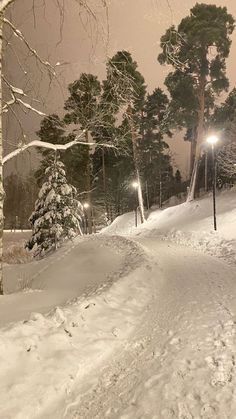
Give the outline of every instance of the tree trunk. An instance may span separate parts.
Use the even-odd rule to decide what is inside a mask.
[[[150,207],[149,194],[148,187],[148,183],[146,180],[145,184],[146,192],[146,199],[147,209],[149,212]]]
[[[201,146],[203,141],[204,135],[204,123],[205,101],[205,92],[206,80],[205,76],[202,76],[200,80],[199,89],[199,97],[198,95],[199,100],[198,121],[197,129],[196,144],[196,151],[194,161],[194,165],[192,174],[191,179],[189,191],[187,198],[187,202],[194,200],[195,196],[197,178],[198,174],[199,163],[201,151]]]
[[[2,119],[2,48],[3,32],[2,34],[3,28],[2,20],[3,18],[3,13],[4,12],[0,11],[0,295],[3,295],[3,267],[2,263],[3,249],[3,224],[4,220],[3,215],[3,201],[4,197],[3,184],[3,170],[2,159],[3,151],[2,146],[3,142]]]
[[[105,158],[105,152],[103,148],[102,151],[102,169],[103,185],[104,199],[105,205],[105,209],[108,219],[110,219],[109,214],[109,208],[107,198],[107,194],[106,179],[106,175]]]
[[[132,139],[133,155],[134,163],[136,178],[138,185],[137,192],[138,190],[138,198],[140,214],[141,223],[144,223],[145,219],[144,208],[142,192],[141,181],[139,166],[139,160],[137,144],[137,137],[134,126],[133,121],[133,117],[131,107],[128,107],[128,112],[130,119],[131,135]]]
[[[91,205],[92,207],[91,192],[91,185],[90,166],[90,147],[88,146],[87,154],[87,158],[86,177],[86,189],[87,193],[86,195],[88,206],[87,211],[88,231],[89,234],[92,234],[93,230],[92,221],[92,210]],[[87,144],[89,141],[88,134],[87,130],[85,136]]]
[[[205,192],[209,191],[208,190],[208,154],[206,150],[205,157]]]
[[[195,157],[196,155],[196,139],[195,134],[191,141],[190,154],[190,173],[189,171],[190,178],[191,180],[192,173],[193,173]]]

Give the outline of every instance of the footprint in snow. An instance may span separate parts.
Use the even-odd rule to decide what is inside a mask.
[[[201,410],[201,418],[206,419],[212,419],[216,417],[216,412],[214,408],[210,405],[208,404],[204,404]]]
[[[162,375],[163,374],[157,374],[159,375],[155,375],[151,377],[145,382],[144,387],[148,389],[154,386],[155,384],[156,383],[157,383]]]

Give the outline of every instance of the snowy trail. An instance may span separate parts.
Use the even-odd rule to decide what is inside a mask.
[[[152,298],[147,307],[144,318],[128,340],[122,343],[122,350],[110,359],[109,364],[105,363],[95,379],[93,370],[93,380],[89,381],[89,386],[80,386],[68,398],[64,412],[61,417],[69,419],[83,418],[162,419],[174,418],[185,419],[236,419],[236,373],[235,356],[236,334],[236,269],[228,266],[224,263],[213,258],[199,253],[189,248],[183,248],[174,244],[148,238],[140,239],[140,243],[151,253],[153,258],[152,288]]]
[[[111,240],[103,240],[100,238],[94,237],[76,241],[71,246],[66,246],[48,258],[26,264],[7,266],[4,269],[4,289],[9,291],[15,288],[24,286],[28,288],[24,292],[10,293],[3,296],[0,300],[0,327],[8,323],[21,320],[27,320],[32,312],[47,313],[56,306],[64,304],[73,298],[78,297],[85,293],[91,292],[104,283],[108,281],[111,276],[124,265],[125,259],[125,251],[119,253],[116,247],[112,245]]]
[[[112,272],[104,277],[100,286],[96,279],[96,272],[92,277],[88,278],[87,291],[81,296],[70,301],[60,307],[56,307],[46,315],[34,311],[26,320],[8,325],[0,329],[0,417],[4,419],[50,419],[63,417],[65,407],[73,391],[85,383],[89,384],[91,377],[95,376],[100,369],[114,354],[119,352],[123,342],[127,340],[141,320],[150,297],[151,283],[149,279],[151,273],[148,259],[141,246],[128,239],[117,236],[98,236],[87,241],[90,246],[93,240],[94,254],[100,257],[100,246],[103,254],[99,264],[103,264],[102,271],[107,274],[107,267],[113,266]],[[69,277],[59,268],[61,287],[68,285]],[[48,273],[47,269],[42,271],[35,279],[37,283],[45,287],[43,279],[43,273]],[[59,252],[51,260],[52,274],[58,265],[53,262],[58,258]],[[121,262],[116,270],[113,262],[116,254]],[[73,249],[68,249],[68,253],[76,257],[76,244],[74,253]],[[53,285],[53,274],[47,286]],[[2,296],[2,301],[11,295]],[[87,262],[87,269],[91,270]],[[65,256],[64,262],[69,258]],[[97,261],[95,268],[99,266]],[[34,294],[33,290],[30,295]]]

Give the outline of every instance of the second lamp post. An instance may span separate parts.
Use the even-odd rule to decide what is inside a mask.
[[[215,232],[217,230],[216,211],[216,165],[215,150],[215,146],[218,141],[218,137],[216,135],[212,135],[207,138],[207,143],[211,145],[212,151],[212,159],[213,171],[212,175],[213,179],[212,181],[213,193],[213,214],[214,228]]]

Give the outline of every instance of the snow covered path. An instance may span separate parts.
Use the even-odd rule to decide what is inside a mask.
[[[11,265],[4,267],[4,288],[6,293],[18,288],[26,287],[25,292],[9,293],[0,299],[0,327],[8,323],[21,320],[26,320],[32,312],[46,313],[57,306],[65,303],[73,298],[78,297],[84,293],[91,292],[104,283],[118,270],[123,266],[125,257],[125,252],[117,252],[116,246],[111,246],[111,240],[103,240],[94,236],[95,237],[75,240],[74,244],[69,243],[48,258],[26,264],[18,265]]]
[[[152,297],[147,307],[144,318],[127,341],[121,342],[123,348],[96,374],[91,381],[85,380],[89,385],[79,386],[68,398],[62,418],[84,418],[161,419],[175,418],[184,419],[236,419],[236,370],[235,359],[236,337],[236,269],[211,257],[199,253],[189,248],[183,248],[174,244],[148,238],[139,240],[153,256],[153,269],[152,278],[153,284]]]
[[[69,246],[65,254],[65,249],[54,254],[52,258],[44,260],[42,268],[34,278],[32,285],[40,285],[49,290],[59,282],[61,290],[74,285],[74,298],[60,307],[56,307],[45,315],[35,311],[21,321],[7,325],[0,330],[0,417],[4,419],[14,419],[59,418],[64,416],[64,412],[74,389],[79,390],[81,384],[89,383],[91,378],[96,377],[100,367],[120,349],[122,342],[126,340],[141,320],[150,295],[150,269],[149,262],[141,246],[122,237],[114,236],[99,236],[80,241],[82,245]],[[64,262],[69,261],[68,256],[76,258],[86,242],[93,250],[92,258],[87,260],[86,266],[90,274],[85,283],[80,284],[81,275],[74,276],[71,269],[65,271],[60,264],[55,263],[59,255],[65,255]],[[89,264],[102,271],[104,278],[90,268]],[[21,315],[19,307],[5,305],[11,313],[13,308]],[[85,286],[83,295],[76,299],[76,292],[81,291],[81,286]],[[75,260],[71,267],[78,268]],[[35,290],[28,293],[34,298]],[[11,295],[1,296],[2,301]],[[93,259],[97,257],[101,259],[95,263]],[[44,276],[51,270],[52,276]],[[112,271],[108,272],[108,266],[112,267]],[[120,263],[116,264],[117,255]],[[101,258],[100,247],[103,253]],[[44,277],[48,279],[45,284]]]

